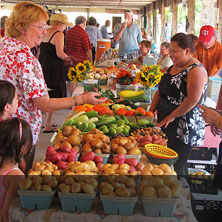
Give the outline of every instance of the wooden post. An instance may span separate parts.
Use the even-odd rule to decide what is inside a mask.
[[[195,31],[195,0],[189,0],[188,3],[188,18],[189,24],[188,33],[193,33],[194,35]]]
[[[219,12],[219,16],[218,29],[218,40],[221,44],[222,42],[222,1],[220,0],[218,0],[217,4],[218,3]]]
[[[165,7],[164,0],[159,0],[161,1],[160,3],[160,7],[161,21],[161,33],[160,40],[162,43],[165,39]]]
[[[157,21],[157,11],[155,6],[153,9],[153,39],[156,44],[157,40],[157,31],[156,27],[157,23],[156,25]]]
[[[151,12],[149,11],[147,11],[147,32],[149,37],[151,37],[152,33],[151,28]]]
[[[176,4],[176,0],[172,0],[172,25],[171,36],[172,36],[177,33],[177,29],[178,13],[178,5]]]

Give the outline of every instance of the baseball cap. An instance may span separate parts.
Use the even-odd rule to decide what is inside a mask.
[[[204,26],[200,29],[199,42],[210,42],[210,41],[212,37],[215,33],[215,31],[213,27],[209,25],[206,25]]]
[[[68,21],[68,17],[64,14],[52,14],[50,18],[50,21],[56,21],[60,22],[69,26],[73,26],[73,24],[72,23]]]

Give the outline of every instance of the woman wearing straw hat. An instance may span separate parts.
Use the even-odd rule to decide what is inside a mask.
[[[47,32],[43,39],[43,40],[40,46],[40,53],[39,60],[42,66],[44,77],[48,88],[50,89],[49,94],[50,98],[60,98],[65,97],[66,92],[65,75],[65,71],[64,60],[68,60],[68,55],[64,51],[64,36],[63,32],[67,26],[72,26],[72,23],[69,22],[67,16],[63,14],[53,14],[50,18],[50,26],[47,30]],[[46,115],[45,121],[44,128],[45,126],[44,133],[48,133],[57,130],[51,126],[51,121],[53,112],[47,112]]]

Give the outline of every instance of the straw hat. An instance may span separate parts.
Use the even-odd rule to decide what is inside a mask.
[[[56,21],[60,22],[64,24],[67,24],[69,26],[73,26],[73,24],[72,23],[68,21],[68,17],[64,14],[53,14],[52,16],[51,14],[50,21]]]

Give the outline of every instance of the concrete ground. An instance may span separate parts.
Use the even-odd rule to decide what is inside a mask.
[[[50,144],[50,140],[53,134],[54,133],[43,133],[44,128],[41,128],[41,132],[39,137],[39,141],[37,143],[36,151],[34,159],[34,161],[40,161],[45,155],[45,153],[47,148]],[[67,109],[62,110],[58,111],[57,111],[53,113],[52,119],[52,123],[56,123],[59,128],[63,122],[68,114],[68,112],[71,110]],[[44,119],[45,117],[43,113],[43,121],[42,121],[44,124]]]

